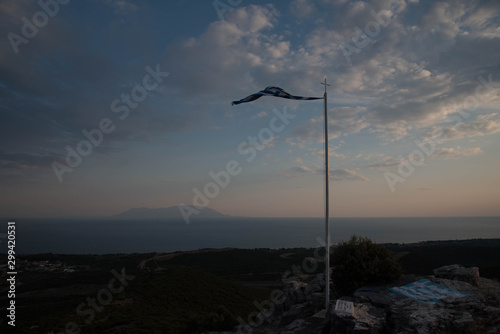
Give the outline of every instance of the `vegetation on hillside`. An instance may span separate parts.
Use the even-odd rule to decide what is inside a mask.
[[[89,299],[99,300],[99,291],[106,288],[107,284],[96,288],[91,292],[61,297],[54,295],[33,296],[28,305],[24,297],[18,300],[16,329],[18,333],[48,333],[52,331],[56,333],[63,331],[68,322],[74,322],[83,333],[200,333],[204,331],[216,331],[231,330],[237,323],[237,317],[246,318],[248,314],[256,310],[253,301],[269,299],[269,291],[265,289],[246,287],[200,270],[188,267],[178,267],[172,269],[148,273],[138,273],[120,293],[113,294],[109,304],[101,304],[97,302],[95,308],[90,306]],[[78,315],[77,307],[82,303],[86,304]],[[106,282],[113,277],[108,275]]]
[[[334,290],[339,296],[350,294],[364,285],[371,284],[384,284],[402,275],[402,268],[393,255],[384,245],[374,243],[368,238],[352,236],[350,240],[342,242],[335,248],[331,260],[331,265],[334,269],[334,273],[332,279]]]
[[[467,267],[477,266],[482,277],[500,280],[500,264],[498,255],[500,251],[500,239],[471,239],[469,240],[430,241],[413,244],[388,244],[387,247],[392,251],[401,254],[399,261],[404,269],[405,273],[420,275],[431,275],[433,270],[444,265],[457,264]]]
[[[227,330],[236,324],[237,316],[247,320],[249,314],[258,310],[252,302],[269,299],[270,290],[243,286],[238,283],[277,286],[282,282],[282,275],[293,268],[300,268],[305,258],[313,256],[313,249],[297,248],[293,249],[237,249],[205,250],[164,254],[153,253],[142,254],[76,255],[42,254],[18,256],[19,263],[41,261],[57,262],[76,267],[76,272],[27,271],[21,269],[17,276],[16,297],[16,333],[60,333],[69,321],[73,321],[85,333],[195,333]],[[396,244],[378,245],[366,238],[354,237],[335,248],[330,264],[336,269],[332,276],[334,292],[338,295],[346,295],[363,285],[382,283],[395,277],[401,273],[401,269],[391,254],[395,253],[406,274],[427,275],[432,273],[432,269],[448,264],[460,264],[466,266],[478,266],[483,277],[500,279],[500,263],[497,255],[500,250],[500,239],[456,241],[437,241],[414,244]],[[137,276],[119,293],[113,293],[111,302],[95,313],[95,317],[88,324],[90,306],[81,309],[87,313],[79,316],[76,309],[81,303],[88,303],[88,298],[97,298],[100,290],[108,288],[108,284],[113,277],[112,270],[120,271],[125,267],[127,275]],[[0,333],[9,333],[10,328],[6,323],[7,280],[3,279],[0,283],[3,323],[0,323]],[[323,272],[325,266],[321,263],[313,274]],[[305,275],[295,279],[308,280]],[[0,264],[6,264],[5,258],[0,260]]]
[[[165,268],[172,268],[179,265],[197,268],[231,280],[248,282],[253,281],[281,281],[283,273],[295,266],[300,267],[305,258],[313,256],[313,249],[299,248],[291,249],[231,249],[219,252],[197,252],[183,253],[171,259],[157,261],[156,265]],[[324,271],[324,267],[321,263],[316,272],[311,274],[319,273]]]

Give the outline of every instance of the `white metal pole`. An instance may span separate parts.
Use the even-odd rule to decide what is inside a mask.
[[[325,85],[324,102],[324,118],[325,150],[325,202],[325,259],[325,308],[328,312],[329,307],[330,279],[330,258],[329,256],[330,252],[329,211],[329,159],[328,136],[328,116],[327,93],[327,86],[331,86],[326,83],[326,77],[323,85]]]

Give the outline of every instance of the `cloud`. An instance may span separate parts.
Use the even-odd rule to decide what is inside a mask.
[[[13,0],[5,0],[0,3],[0,14],[4,20],[3,23],[7,23],[12,24],[19,23],[20,18],[28,15],[34,11],[35,7],[35,3],[31,1]]]
[[[308,167],[304,166],[294,166],[296,167],[291,167],[291,169],[293,172],[302,173],[313,173],[313,170]]]
[[[19,46],[19,54],[15,53],[7,38],[0,40],[0,110],[2,114],[0,125],[0,150],[10,155],[8,163],[4,161],[3,166],[33,166],[26,163],[26,154],[32,154],[34,158],[51,156],[44,168],[50,169],[50,162],[56,159],[53,153],[65,154],[65,145],[74,145],[85,138],[81,131],[97,128],[101,119],[110,117],[116,125],[116,131],[106,135],[101,145],[94,150],[100,153],[110,153],[122,150],[130,143],[147,141],[152,137],[192,129],[205,122],[204,112],[194,107],[187,111],[181,108],[185,103],[165,94],[162,86],[156,90],[148,92],[147,98],[136,108],[130,110],[130,116],[122,122],[110,109],[111,102],[125,94],[130,94],[132,88],[141,81],[147,73],[144,68],[149,65],[154,69],[161,57],[153,54],[150,44],[152,33],[136,16],[129,14],[137,9],[130,1],[87,1],[84,6],[90,12],[100,10],[107,19],[103,22],[75,19],[75,7],[70,4],[66,6],[60,5],[58,14],[51,18],[48,24],[39,28],[38,34]],[[36,1],[6,1],[0,4],[0,27],[2,31],[22,34],[22,17],[32,18],[34,12],[42,10]],[[103,4],[121,11],[122,16],[111,15],[105,16],[108,11]],[[169,71],[165,65],[161,63],[161,70]]]
[[[339,153],[338,154],[335,150],[339,149],[341,147],[329,147],[329,155],[330,159],[335,159],[333,160],[341,159],[345,159],[346,155]],[[302,149],[306,149],[309,150],[311,155],[316,156],[323,158],[324,156],[324,149],[310,148],[305,147]]]
[[[300,21],[315,16],[307,28],[300,26],[300,38],[291,38],[297,32],[292,26],[286,34],[279,34],[280,14],[271,6],[247,6],[233,10],[226,21],[212,23],[200,37],[189,38],[167,48],[167,61],[178,73],[179,81],[173,83],[188,95],[218,94],[236,96],[230,87],[238,87],[242,96],[254,89],[261,89],[271,83],[286,86],[288,90],[302,94],[314,93],[318,77],[328,76],[332,84],[331,101],[346,103],[331,112],[342,112],[340,108],[360,109],[356,118],[334,119],[330,125],[330,139],[359,132],[368,128],[385,141],[401,140],[413,131],[440,123],[463,107],[463,100],[474,94],[478,84],[477,76],[482,73],[492,74],[494,78],[500,77],[497,56],[500,49],[500,37],[496,20],[500,12],[500,5],[491,1],[473,1],[457,0],[452,4],[445,2],[426,3],[399,1],[396,13],[389,13],[390,2],[384,0],[372,1],[306,1],[296,0],[290,4],[290,10]],[[346,43],[354,44],[352,38],[361,32],[366,34],[365,28],[378,23],[380,31],[370,37],[371,41],[366,47],[356,46],[359,50],[350,55],[351,63],[346,62],[346,57],[340,46]],[[295,138],[308,141],[321,141],[320,117],[305,122],[292,131]],[[482,105],[495,99],[500,92],[500,88],[489,93],[489,97],[480,101]],[[380,17],[389,17],[388,23],[380,26]]]
[[[123,15],[129,14],[138,10],[139,7],[135,4],[129,1],[121,0],[104,0],[103,2],[114,9],[115,13]]]
[[[355,158],[358,159],[362,158],[363,159],[366,161],[371,161],[369,160],[377,159],[386,158],[386,155],[382,153],[372,153],[365,155],[367,154],[361,154],[361,153],[357,155],[356,154]]]
[[[476,155],[483,153],[480,147],[465,148],[458,146],[454,147],[448,148],[439,147],[435,148],[431,155],[424,157],[424,162],[433,159],[441,158],[442,159],[461,158]],[[384,172],[394,170],[401,165],[402,161],[411,161],[412,153],[409,153],[406,157],[400,156],[396,158],[389,156],[379,156],[380,158],[376,162],[368,164],[367,167],[370,169],[376,169],[381,172]]]
[[[347,107],[337,107],[329,110],[329,139],[334,139],[344,135],[354,134],[358,133],[369,126],[362,115],[365,109],[361,107],[357,108]],[[324,118],[318,116],[310,119],[292,130],[292,135],[302,142],[306,141],[323,142],[324,138],[323,130],[324,124]]]
[[[369,179],[364,176],[357,173],[356,171],[347,169],[335,169],[331,172],[330,177],[333,180],[339,181],[341,180],[356,181],[369,181]]]
[[[365,47],[358,46],[358,52],[353,52],[350,56],[352,63],[348,65],[339,45],[343,43],[355,44],[352,40],[356,33],[364,32],[368,23],[376,24],[377,20],[371,13],[382,13],[388,6],[387,1],[359,2],[346,3],[334,2],[326,13],[333,19],[330,24],[320,25],[308,35],[308,51],[311,57],[320,57],[330,64],[335,95],[340,97],[357,96],[358,105],[366,107],[364,121],[373,126],[373,131],[380,132],[384,140],[396,140],[406,137],[411,129],[417,129],[439,123],[462,108],[464,99],[474,94],[478,85],[477,76],[482,73],[492,74],[495,79],[500,77],[497,55],[500,49],[500,36],[496,19],[500,13],[500,5],[492,1],[468,2],[464,1],[425,3],[406,3],[406,8],[393,17],[387,26],[380,26],[380,32],[370,38],[371,42]],[[497,97],[500,89],[490,93],[492,99]],[[480,101],[483,106],[487,99]],[[307,136],[309,132],[302,131]]]
[[[0,150],[0,173],[5,172],[11,170],[24,170],[33,169],[41,167],[45,167],[51,164],[54,160],[58,158],[56,155],[52,154],[43,156],[38,154],[30,153],[8,153]]]
[[[459,146],[455,147],[449,148],[437,148],[432,156],[433,158],[436,157],[445,159],[465,157],[476,155],[482,153],[482,152],[481,148],[477,147],[469,148],[463,148]]]
[[[407,136],[408,132],[411,128],[411,126],[408,126],[406,121],[402,120],[400,121],[395,121],[384,124],[377,124],[374,129],[369,130],[372,132],[378,133],[380,138],[381,138],[385,141],[394,141],[399,140]]]
[[[500,52],[500,3],[496,1],[399,1],[401,10],[374,34],[366,46],[355,45],[352,38],[361,32],[365,34],[369,23],[378,22],[373,13],[388,14],[389,0],[361,1],[293,1],[288,8],[295,16],[291,25],[272,5],[239,7],[225,14],[226,20],[212,22],[196,35],[180,37],[173,42],[166,37],[158,44],[157,32],[134,14],[144,9],[132,1],[118,0],[88,1],[91,11],[104,4],[115,10],[115,14],[103,25],[74,21],[70,7],[60,6],[60,13],[15,55],[6,37],[0,43],[0,93],[2,117],[0,150],[12,155],[10,159],[22,165],[25,152],[44,157],[82,139],[81,130],[95,128],[100,119],[110,114],[109,105],[116,98],[126,93],[144,76],[144,66],[158,63],[171,74],[157,91],[151,93],[128,121],[117,124],[117,131],[105,139],[101,151],[112,152],[122,144],[154,136],[193,129],[206,124],[210,107],[222,105],[272,84],[279,85],[294,94],[317,96],[319,79],[326,76],[332,85],[329,89],[330,105],[329,140],[368,131],[387,142],[439,129],[444,140],[451,140],[500,133],[500,119],[490,111],[498,109],[500,70],[497,57]],[[22,16],[31,16],[39,7],[36,2],[7,0],[0,4],[0,28],[4,31],[20,32]],[[313,117],[294,128],[287,143],[301,147],[306,141],[323,142],[322,117]],[[478,99],[476,115],[455,126],[449,125],[448,119],[465,109],[465,101],[471,97]],[[347,43],[359,50],[350,54],[350,64],[340,46]],[[495,85],[481,86],[480,77],[491,78]],[[222,110],[221,114],[233,115],[233,111]],[[346,156],[332,152],[334,159]],[[9,147],[8,142],[16,142],[16,147]]]
[[[262,150],[266,148],[270,148],[275,146],[276,142],[279,137],[278,136],[274,136],[264,141],[260,141],[255,144],[257,145],[253,145],[247,144],[243,145],[242,148],[244,150],[253,149],[261,151]]]
[[[500,132],[500,116],[496,113],[489,113],[491,114],[478,115],[475,121],[472,121],[468,123],[461,122],[453,125],[445,126],[435,126],[432,131],[426,134],[422,139],[425,140],[433,140],[444,141],[461,139],[468,137],[483,136],[493,134]]]
[[[282,65],[281,58],[287,54],[289,45],[287,41],[281,40],[279,36],[267,35],[265,31],[273,28],[276,21],[277,11],[271,6],[251,6],[237,8],[225,14],[226,20],[222,20],[211,23],[203,34],[198,37],[192,37],[167,46],[165,63],[169,64],[169,68],[176,80],[170,84],[184,94],[191,96],[201,96],[209,94],[228,92],[228,87],[240,87],[240,95],[248,94],[248,89],[254,80],[253,76],[258,73],[275,73],[279,71]],[[227,99],[238,95],[233,90]],[[255,71],[253,75],[249,75],[251,71]],[[257,89],[254,85],[253,89]]]
[[[342,180],[351,181],[369,181],[369,179],[353,170],[345,169],[332,169],[330,172],[330,179],[336,181],[344,181]],[[290,168],[292,172],[300,174],[324,174],[324,169],[318,168],[312,168],[305,166],[295,166]]]
[[[292,13],[297,17],[301,19],[310,18],[314,18],[317,13],[317,9],[313,1],[305,0],[294,0],[289,6],[291,13]]]
[[[399,166],[401,163],[400,159],[395,158],[388,156],[383,156],[379,161],[369,164],[367,167],[371,169],[375,168],[379,170],[380,171],[385,171],[393,167]]]
[[[255,119],[268,116],[268,113],[266,111],[262,111],[260,112],[255,115],[251,117],[251,119]]]

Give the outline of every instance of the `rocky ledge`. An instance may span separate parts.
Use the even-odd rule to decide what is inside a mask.
[[[435,269],[432,276],[425,277],[405,276],[399,282],[394,282],[389,286],[360,288],[352,295],[340,299],[353,302],[355,311],[351,314],[337,312],[332,307],[324,333],[456,333],[500,333],[500,284],[492,280],[480,277],[478,267],[466,268],[456,265],[451,265]],[[423,302],[395,292],[388,288],[402,286],[423,280],[429,281],[432,286],[437,286],[446,291],[455,292],[455,296],[444,296],[432,301]],[[417,288],[413,290],[418,294],[422,291]]]
[[[319,312],[324,308],[324,274],[318,275],[308,282],[290,281],[283,290],[282,302],[274,305],[272,315],[267,308],[253,318],[259,322],[241,325],[232,332],[225,332],[225,334],[239,333],[294,334],[317,333],[419,333],[484,333],[489,334],[500,333],[500,284],[492,280],[480,277],[478,267],[466,268],[457,265],[451,265],[435,269],[432,276],[418,277],[411,275],[404,276],[399,280],[384,286],[369,286],[358,289],[352,295],[333,300],[328,311]],[[436,298],[418,300],[419,294],[424,297],[425,293],[418,284],[431,287],[437,294]],[[352,305],[352,312],[340,311],[336,304]],[[400,292],[410,286],[414,295],[409,297]]]

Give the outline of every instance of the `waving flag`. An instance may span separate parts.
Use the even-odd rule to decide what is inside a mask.
[[[297,100],[312,100],[323,99],[323,97],[310,97],[294,96],[286,92],[282,88],[269,86],[262,90],[257,93],[251,95],[238,101],[233,101],[231,105],[237,105],[243,103],[254,101],[262,96],[272,96],[290,99]]]

